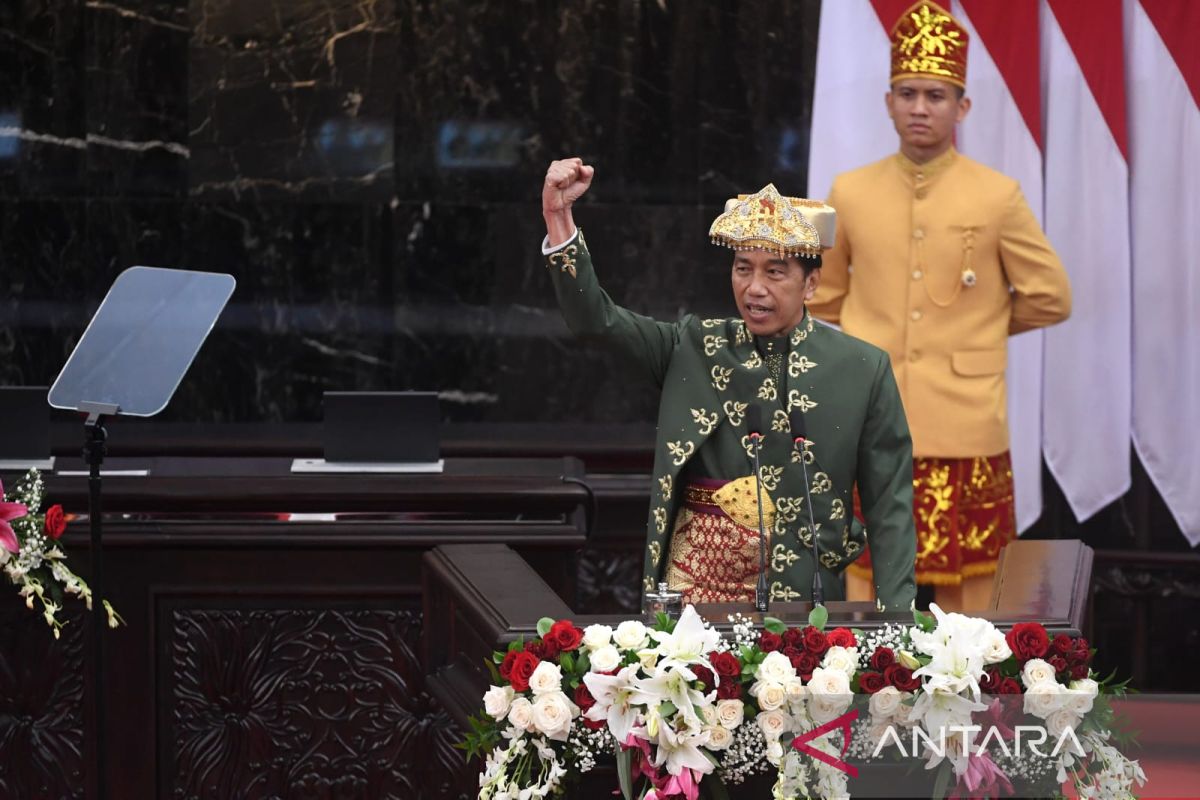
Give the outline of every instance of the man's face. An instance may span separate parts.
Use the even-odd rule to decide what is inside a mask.
[[[958,90],[953,84],[935,79],[914,79],[898,80],[886,96],[888,112],[902,143],[912,148],[937,150],[948,146],[952,141],[955,125],[964,118],[970,107],[970,99],[958,96]]]
[[[784,259],[775,254],[755,250],[736,252],[732,269],[732,289],[740,315],[754,336],[771,337],[781,335],[793,328],[803,319],[805,302],[811,298],[819,282],[820,269],[814,269],[806,279],[801,261],[793,257]]]

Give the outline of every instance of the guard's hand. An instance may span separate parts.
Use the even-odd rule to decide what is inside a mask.
[[[558,214],[569,211],[574,202],[588,190],[594,175],[594,167],[584,164],[581,158],[569,158],[552,162],[547,172],[543,188],[543,215]]]

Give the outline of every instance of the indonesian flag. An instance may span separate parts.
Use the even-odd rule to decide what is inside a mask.
[[[1200,431],[1200,254],[1200,201],[1195,185],[1200,172],[1200,4],[1192,0],[1130,0],[1126,3],[1127,59],[1126,77],[1129,90],[1131,228],[1134,276],[1133,289],[1133,438],[1139,457],[1191,545],[1200,544],[1200,447],[1195,439]]]
[[[1045,162],[1045,227],[1070,276],[1073,300],[1070,320],[1045,330],[1043,445],[1047,462],[1077,518],[1083,521],[1125,493],[1130,486],[1131,386],[1131,294],[1127,146],[1123,61],[1122,0],[1049,0],[1042,21],[1042,51],[1046,123]]]
[[[973,107],[957,132],[957,145],[964,154],[1018,181],[1035,217],[1042,223],[1041,89],[1037,48],[1039,24],[1038,0],[1009,0],[1001,4],[991,0],[959,0],[951,10],[969,32],[971,44],[968,66],[968,93]],[[1043,332],[1035,330],[1010,338],[1008,347],[1007,402],[1014,481],[1017,529],[1022,532],[1037,521],[1042,511],[1041,471]]]

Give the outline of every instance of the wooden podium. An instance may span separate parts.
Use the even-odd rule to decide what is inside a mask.
[[[493,652],[519,637],[535,638],[538,618],[570,619],[580,628],[593,623],[615,625],[629,615],[578,616],[515,551],[504,545],[446,545],[425,553],[423,566],[424,638],[422,649],[428,688],[464,732],[470,715],[478,713],[490,679],[484,664]],[[1002,550],[989,609],[971,615],[985,617],[1004,630],[1019,622],[1040,622],[1053,634],[1081,635],[1088,608],[1093,551],[1079,540],[1017,541]],[[829,602],[829,627],[844,626],[868,630],[893,622],[912,624],[911,612],[880,613],[868,602]],[[761,619],[749,603],[699,605],[696,609],[718,629],[728,634],[727,616],[736,612],[752,619]],[[768,613],[791,626],[805,624],[812,605],[807,602],[773,603]],[[590,785],[587,796],[610,797],[616,781],[602,771]],[[739,796],[760,796],[758,785],[745,787]],[[880,796],[888,796],[888,776],[879,781]],[[861,787],[855,789],[856,796],[872,796],[876,793]]]

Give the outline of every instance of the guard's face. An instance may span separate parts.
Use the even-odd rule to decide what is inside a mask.
[[[753,250],[736,252],[732,268],[732,289],[739,313],[753,335],[768,337],[781,335],[793,329],[803,319],[805,302],[811,298],[819,282],[820,270],[815,268],[806,278],[801,260],[794,257],[784,259],[775,254]]]
[[[927,149],[939,149],[952,143],[955,125],[965,117],[970,107],[970,100],[964,96],[960,98],[954,85],[942,80],[913,78],[897,81],[885,97],[889,115],[902,142],[912,148]]]

